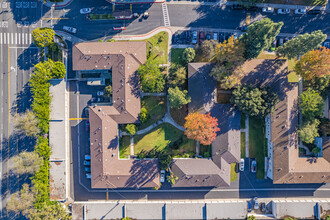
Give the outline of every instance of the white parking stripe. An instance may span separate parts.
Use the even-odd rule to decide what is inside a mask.
[[[11,44],[14,44],[14,35],[15,34],[11,33]]]
[[[20,35],[22,34],[18,33],[18,44],[21,44],[21,39]]]
[[[24,33],[22,33],[22,44],[24,44]]]
[[[32,34],[28,35],[31,37],[29,37],[30,41],[29,39],[29,44],[32,44]]]
[[[15,43],[17,46],[17,33],[15,33]]]
[[[3,42],[2,33],[0,33],[0,44],[4,43]]]
[[[26,36],[25,40],[26,38],[26,44],[28,44],[28,34],[27,33],[25,34]]]
[[[7,44],[10,44],[10,33],[7,33]]]

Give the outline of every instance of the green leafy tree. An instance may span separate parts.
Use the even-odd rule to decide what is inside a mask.
[[[272,42],[274,41],[276,37],[279,33],[283,25],[283,22],[276,23],[272,21],[272,20],[268,18],[264,18],[263,20],[257,21],[252,24],[248,26],[246,34],[242,35],[241,39],[239,40],[243,42],[245,46],[245,50],[244,55],[246,59],[252,59],[258,57],[261,52],[265,49],[270,47]]]
[[[53,29],[47,28],[37,28],[32,31],[32,37],[33,41],[37,47],[42,48],[42,47],[46,47],[55,42],[54,41],[55,32]]]
[[[126,124],[126,129],[127,133],[131,135],[135,135],[135,134],[137,130],[136,126],[133,124],[128,124],[127,126]]]
[[[269,88],[265,88],[261,89],[250,87],[252,86],[249,86],[245,87],[239,87],[234,90],[232,94],[231,103],[236,105],[242,112],[247,114],[251,116],[260,117],[258,118],[264,117],[271,113],[271,112],[273,108],[278,102],[278,97],[276,93],[272,92]]]
[[[298,130],[298,134],[302,141],[306,143],[310,144],[314,142],[315,137],[319,137],[318,131],[318,127],[320,123],[320,121],[316,119],[313,119],[315,120],[309,122],[305,124],[304,124],[302,128]]]
[[[113,90],[112,92],[112,87],[113,86],[109,85],[105,87],[104,90],[104,96],[108,98],[110,98],[112,95]]]
[[[177,87],[173,88],[169,88],[168,91],[169,104],[171,108],[175,108],[179,109],[184,105],[189,103],[190,101],[191,103],[191,99],[188,95],[188,93],[186,90],[182,91]]]
[[[50,202],[48,203],[44,202],[41,209],[36,209],[34,208],[29,211],[29,216],[28,214],[29,219],[34,220],[39,220],[43,219],[56,220],[60,219],[63,220],[67,220],[71,219],[71,217],[65,208],[58,202]]]
[[[171,87],[175,87],[178,86],[182,88],[186,82],[187,78],[187,75],[186,68],[177,65],[173,65],[170,70],[169,73],[169,83]]]
[[[327,215],[325,219],[326,220],[330,220],[330,215]]]
[[[166,170],[170,167],[172,160],[173,159],[171,155],[167,154],[160,154],[158,159],[159,163],[160,169],[165,170]]]
[[[318,147],[314,147],[312,150],[312,152],[315,154],[313,155],[318,155],[318,153],[322,150]]]
[[[28,136],[36,137],[40,132],[40,130],[38,126],[38,120],[34,114],[34,113],[29,110],[28,109],[25,113],[21,114],[15,114],[14,119],[15,128],[18,132]]]
[[[311,33],[311,34],[307,33],[302,35],[300,35],[292,39],[287,42],[282,46],[278,47],[276,51],[277,55],[279,55],[287,57],[290,59],[295,58],[308,52],[309,51],[314,50],[320,47],[321,43],[327,38],[327,35],[322,33],[323,32],[319,30]]]
[[[24,151],[20,153],[20,154],[13,157],[12,156],[13,165],[12,170],[16,173],[21,175],[22,174],[33,174],[39,170],[43,163],[43,159],[35,152],[28,152]]]
[[[304,82],[306,85],[306,87],[310,87],[317,92],[323,97],[327,95],[330,85],[330,75],[325,75],[327,76],[317,77],[313,78],[313,79],[308,81],[304,81]]]
[[[160,71],[159,66],[153,59],[149,59],[146,63],[140,66],[138,70],[138,74],[140,75],[141,83],[142,88],[144,92],[147,92],[158,93],[163,91],[165,86],[165,79],[164,74]]]
[[[310,120],[311,120],[322,115],[324,104],[323,98],[318,93],[311,89],[308,89],[302,93],[299,102],[300,100],[300,106],[302,110],[302,113],[305,119]]]
[[[178,177],[175,175],[174,174],[172,171],[170,171],[170,175],[167,176],[167,179],[170,184],[173,185],[175,184],[176,180],[178,180]]]
[[[62,62],[58,61],[56,62],[54,62],[52,67],[51,72],[52,78],[59,79],[61,79],[65,77],[66,71],[65,66]]]
[[[195,53],[195,52],[194,48],[186,48],[183,53],[183,59],[186,64],[187,64],[193,61],[194,59],[196,54]]]
[[[6,208],[10,211],[17,213],[23,213],[21,214],[26,215],[29,213],[30,209],[33,205],[35,197],[35,191],[34,193],[32,189],[31,191],[29,185],[25,183],[24,185],[23,183],[22,189],[19,191],[10,195]]]
[[[256,217],[252,215],[251,215],[247,217],[247,220],[256,220]]]
[[[139,116],[139,120],[143,123],[147,122],[149,120],[150,116],[150,115],[147,109],[145,108],[141,108],[141,110]]]
[[[217,43],[216,41],[210,40],[205,40],[199,45],[197,45],[195,50],[196,52],[196,57],[198,62],[205,61],[207,62],[208,61],[215,55],[215,51]]]

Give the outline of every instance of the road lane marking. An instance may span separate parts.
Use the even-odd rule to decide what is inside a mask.
[[[4,32],[4,44],[6,44],[6,34]]]
[[[3,42],[3,33],[0,33],[0,44],[4,43]]]
[[[15,34],[11,33],[11,44],[14,44],[14,35]]]
[[[69,118],[69,120],[88,120],[88,118]]]

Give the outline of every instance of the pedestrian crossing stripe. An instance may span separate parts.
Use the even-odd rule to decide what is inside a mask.
[[[0,44],[5,44],[18,45],[22,44],[23,45],[28,45],[32,44],[32,34],[30,33],[0,33]]]

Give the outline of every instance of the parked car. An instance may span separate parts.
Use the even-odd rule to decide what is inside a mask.
[[[103,102],[103,97],[97,97],[97,102]]]
[[[149,12],[144,12],[143,16],[146,20],[150,15]]]
[[[91,162],[88,160],[89,161],[85,160],[83,163],[84,166],[90,166]]]
[[[239,173],[240,169],[240,165],[237,161],[237,163],[235,163],[235,172],[238,173]]]
[[[252,211],[252,205],[250,201],[248,201],[248,210],[247,208],[248,212],[250,212]]]
[[[199,34],[199,43],[202,43],[205,39],[205,34],[202,30]]]
[[[86,173],[86,177],[87,179],[91,179],[91,173]]]
[[[77,31],[77,29],[72,27],[67,26],[63,26],[63,30],[67,31],[67,32],[75,34]]]
[[[314,9],[310,10],[306,13],[313,15],[318,14],[319,14],[323,11],[315,9]]]
[[[251,165],[251,171],[252,173],[256,173],[256,167],[257,165],[256,160],[252,160]]]
[[[241,32],[246,32],[247,30],[247,25],[246,25],[239,27],[239,30],[243,31]]]
[[[238,34],[237,33],[233,33],[233,38],[236,39],[238,38]]]
[[[263,9],[262,7],[262,12],[267,13],[273,13],[274,12],[274,8],[270,7],[264,7]]]
[[[244,158],[242,158],[240,162],[240,171],[242,171],[243,173],[244,169]]]
[[[224,33],[220,33],[219,40],[221,43],[225,41],[225,38]]]
[[[89,120],[87,120],[86,123],[86,132],[89,132],[90,126]]]
[[[253,200],[254,205],[254,209],[259,209],[259,205],[258,198],[256,197],[254,197]]]
[[[278,9],[277,13],[280,14],[290,14],[290,9]]]
[[[287,37],[284,39],[284,43],[285,43],[290,40],[289,37]]]
[[[91,160],[91,156],[89,155],[85,155],[85,160]]]
[[[266,207],[265,203],[260,203],[260,208],[261,212],[265,213],[264,212],[266,211]]]
[[[270,48],[271,51],[275,51],[277,43],[277,39],[275,39],[272,44]]]
[[[126,30],[126,27],[113,27],[113,30]]]
[[[282,46],[284,43],[284,39],[283,38],[279,38],[279,46]]]
[[[213,34],[213,40],[219,41],[218,40],[218,34],[219,33],[215,32]]]
[[[160,181],[162,184],[165,180],[165,170],[161,170],[160,173]]]
[[[324,42],[323,45],[325,47],[330,49],[330,42],[326,41],[328,42]]]
[[[89,172],[91,172],[91,168],[90,167],[86,167],[84,168],[85,172],[91,173]]]
[[[244,8],[244,6],[239,4],[233,4],[231,8],[234,10],[243,10]]]
[[[137,17],[136,18],[140,16],[138,13],[133,13],[133,17]]]
[[[206,35],[206,40],[211,40],[211,35],[212,34],[208,33]]]
[[[197,44],[197,31],[193,31],[192,36],[192,44]]]
[[[102,91],[97,91],[97,96],[103,96],[104,94],[104,92]]]
[[[297,9],[293,12],[296,14],[306,14],[306,9]]]
[[[81,9],[80,10],[81,15],[82,14],[86,14],[91,13],[91,8],[83,8]]]

